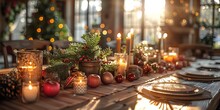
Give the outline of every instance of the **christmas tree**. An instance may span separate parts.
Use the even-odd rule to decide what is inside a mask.
[[[26,38],[30,40],[35,39],[49,40],[52,42],[54,42],[56,40],[67,40],[68,38],[68,30],[61,16],[57,10],[54,0],[39,0],[36,5],[35,8],[36,8],[36,12],[32,14],[32,22],[29,24],[28,25],[26,31]]]

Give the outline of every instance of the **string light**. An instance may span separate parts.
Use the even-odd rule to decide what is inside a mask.
[[[100,28],[105,28],[105,24],[101,23],[103,24],[100,24]]]
[[[52,17],[49,21],[51,24],[54,23],[54,19]]]
[[[60,29],[63,28],[63,24],[59,24],[58,26]]]
[[[111,40],[110,36],[109,38],[108,36],[106,39],[107,42],[110,42]]]
[[[71,36],[69,36],[68,39],[68,41],[73,41],[73,37]]]
[[[33,37],[29,37],[28,40],[33,40]]]
[[[39,19],[39,21],[43,21],[44,17],[42,16],[40,16]]]
[[[54,42],[56,40],[54,38],[50,38],[50,42]]]
[[[107,35],[107,31],[105,30],[103,30],[102,34],[105,35]]]
[[[55,9],[54,5],[53,7],[52,5],[50,8],[50,11],[54,11]]]
[[[110,29],[108,29],[108,33],[111,34],[112,32],[112,30]]]
[[[37,28],[36,32],[37,31],[39,34],[41,32],[41,28]]]
[[[52,50],[52,46],[48,46],[48,51],[51,51]]]

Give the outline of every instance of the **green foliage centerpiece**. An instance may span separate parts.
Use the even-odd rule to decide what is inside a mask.
[[[101,62],[102,61],[109,55],[113,52],[112,51],[110,48],[102,49],[99,45],[100,38],[101,36],[99,34],[95,33],[87,33],[83,35],[82,36],[83,42],[75,42],[71,44],[70,44],[69,48],[68,48],[64,50],[58,50],[52,55],[51,59],[51,63],[55,63],[60,62],[65,63],[71,66],[74,65],[78,65],[78,69],[86,73],[86,75],[88,75],[92,73],[97,74],[100,72],[100,68]]]

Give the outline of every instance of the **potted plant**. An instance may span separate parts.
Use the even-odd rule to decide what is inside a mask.
[[[71,65],[69,66],[76,65],[77,65],[79,70],[85,72],[87,76],[92,73],[98,74],[100,71],[101,65],[101,61],[103,61],[106,57],[112,53],[112,50],[109,48],[103,49],[99,46],[100,36],[99,34],[95,33],[87,33],[83,35],[82,36],[83,42],[77,42],[71,43],[69,47],[67,49],[59,50],[52,54],[50,59],[53,61],[57,62],[58,61],[63,61],[61,62]]]

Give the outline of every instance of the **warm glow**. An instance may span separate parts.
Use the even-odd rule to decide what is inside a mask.
[[[161,18],[162,20],[161,15],[163,15],[165,10],[164,11],[165,7],[165,0],[145,0],[145,13],[150,16],[151,16],[152,19],[156,21],[160,21]]]
[[[63,28],[63,24],[59,24],[58,26],[60,29]]]
[[[50,38],[50,42],[54,42],[56,40],[54,38]]]
[[[107,42],[110,42],[111,40],[110,36],[109,38],[108,36],[106,39]]]
[[[48,49],[48,51],[51,51],[52,50],[52,46],[49,46]]]
[[[28,89],[31,90],[33,89],[31,88],[33,88],[31,84],[29,84]]]
[[[37,28],[36,32],[37,31],[39,34],[41,32],[41,28]]]
[[[132,27],[130,30],[131,35],[132,34],[134,34],[134,29]]]
[[[107,31],[105,30],[103,30],[102,34],[105,35],[107,35]]]
[[[111,34],[112,32],[112,30],[110,29],[108,29],[108,33]]]
[[[82,11],[86,11],[88,7],[88,3],[87,0],[83,0],[81,4],[81,9]]]
[[[165,33],[163,35],[163,39],[166,39],[168,35],[169,34]]]
[[[105,28],[105,24],[101,23],[103,24],[100,24],[100,28]]]
[[[39,19],[39,21],[43,21],[44,17],[42,16],[40,16]]]
[[[54,19],[52,17],[49,21],[51,24],[54,23]]]
[[[68,41],[73,41],[73,37],[71,36],[69,36],[68,39]]]
[[[55,7],[53,5],[51,8],[50,6],[50,11],[54,11],[55,9]]]
[[[128,39],[131,38],[131,33],[128,33],[126,38]]]
[[[29,37],[28,40],[33,40],[33,37]]]
[[[119,32],[117,35],[118,38],[121,38],[121,34]]]

